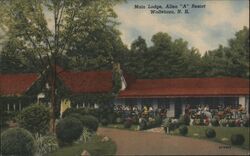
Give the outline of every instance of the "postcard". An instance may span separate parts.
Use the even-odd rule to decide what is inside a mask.
[[[0,108],[0,115],[1,145],[0,156],[14,155],[35,156],[89,156],[112,155],[123,156],[142,155],[249,155],[250,124],[249,117],[250,110],[249,103],[250,84],[249,47],[249,0],[241,0],[114,0],[110,1],[102,0],[95,1],[87,0],[48,0],[44,1],[14,0],[1,0],[0,5]]]

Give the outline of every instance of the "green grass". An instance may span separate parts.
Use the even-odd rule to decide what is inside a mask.
[[[94,135],[91,139],[91,140],[86,143],[80,142],[81,143],[76,143],[71,146],[64,147],[60,148],[56,151],[46,156],[80,156],[83,151],[83,150],[87,150],[91,155],[91,156],[110,155],[115,155],[116,151],[116,146],[114,142],[110,140],[106,142],[102,142],[101,139],[104,137]]]
[[[236,146],[238,147],[246,149],[250,149],[249,144],[250,146],[249,142],[250,136],[249,128],[245,127],[209,127],[209,128],[213,128],[216,132],[216,137],[211,139],[210,139],[205,136],[205,132],[206,128],[208,128],[207,126],[188,126],[188,132],[187,136],[189,137],[203,139],[209,140],[213,141],[218,142],[229,145],[232,145],[230,139],[232,134],[241,134],[244,136],[245,140],[244,144],[240,146]],[[177,128],[174,132],[175,135],[179,135],[179,132]],[[223,141],[220,139],[225,138],[229,139],[227,141]],[[194,136],[195,133],[199,134],[198,136]]]
[[[122,124],[110,124],[105,127],[106,128],[113,128],[122,129],[135,131],[138,130],[138,125],[134,125],[134,124],[130,127],[132,128],[124,128],[124,125]]]

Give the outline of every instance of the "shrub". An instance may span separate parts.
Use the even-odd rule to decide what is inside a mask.
[[[81,114],[77,113],[72,113],[68,115],[68,117],[72,117],[77,119],[81,121],[82,123],[82,120],[83,116]]]
[[[0,114],[1,122],[0,123],[0,127],[6,127],[8,125],[7,122],[9,119],[9,115],[7,111],[2,111],[1,109]]]
[[[181,125],[179,128],[179,133],[184,136],[188,133],[188,129],[186,125]]]
[[[124,124],[124,128],[131,128],[132,124],[132,120],[130,119],[126,119],[128,120],[125,120]]]
[[[116,120],[116,123],[119,124],[123,123],[122,117],[121,119],[119,116]]]
[[[160,126],[162,124],[162,120],[160,116],[156,116],[155,118],[155,122],[156,126]]]
[[[28,131],[22,128],[12,128],[5,131],[1,134],[1,154],[6,155],[16,155],[29,156],[33,156],[35,151],[35,143],[31,133]]]
[[[20,126],[28,130],[32,133],[34,134],[37,133],[44,134],[48,131],[49,127],[50,116],[49,109],[43,105],[35,104],[32,105],[22,110],[19,116],[19,122]]]
[[[199,126],[204,125],[204,120],[201,118],[197,118],[199,119],[194,119],[193,124],[194,125],[195,125]]]
[[[187,115],[181,115],[178,122],[179,122],[180,125],[183,125],[181,124],[185,125],[189,125],[190,121],[190,117]]]
[[[176,122],[172,122],[172,121],[169,117],[167,120],[166,118],[163,122],[163,126],[166,133],[167,133],[167,130],[172,131],[174,131],[177,127],[178,123]]]
[[[235,127],[236,126],[235,121],[236,120],[230,119],[228,122],[228,126],[231,127]]]
[[[78,139],[81,135],[82,134],[83,126],[80,120],[77,119],[72,117],[67,117],[65,118],[60,120],[56,126],[56,135],[60,142],[60,145],[69,144],[70,144],[74,141]]]
[[[250,122],[249,118],[245,118],[244,120],[243,118],[243,126],[245,127],[249,127],[250,126]]]
[[[57,150],[59,148],[56,137],[53,135],[49,135],[43,136],[39,134],[36,134],[35,137],[36,150],[35,155],[38,156],[43,156],[47,154]]]
[[[103,119],[102,118],[101,123],[103,126],[107,126],[108,124],[108,120],[107,119]]]
[[[108,123],[115,123],[116,115],[113,113],[107,115],[107,119]]]
[[[205,130],[205,134],[207,138],[214,138],[216,135],[216,133],[214,129],[210,128],[209,128]]]
[[[243,135],[239,134],[233,134],[231,137],[231,143],[234,145],[242,145],[244,143],[245,139]]]
[[[144,118],[140,118],[139,121],[139,128],[140,130],[144,130],[147,129],[147,120]]]
[[[147,128],[147,124],[146,121],[142,121],[142,123],[141,121],[139,125],[140,129],[141,130],[145,130]]]
[[[99,123],[97,118],[91,115],[85,115],[83,116],[81,122],[82,120],[83,127],[89,128],[88,129],[92,132],[96,132],[98,128],[98,125]]]
[[[77,113],[80,114],[78,109],[74,108],[69,108],[65,110],[62,115],[62,118],[66,117],[73,113]]]
[[[223,127],[226,127],[228,123],[228,120],[226,119],[222,119],[221,118],[220,123]]]
[[[134,124],[138,124],[139,123],[139,119],[138,116],[133,116],[132,119],[132,123]]]
[[[92,134],[93,133],[89,132],[90,131],[86,128],[84,128],[80,138],[80,140],[86,142],[91,138]]]
[[[214,117],[211,121],[212,126],[216,126],[215,127],[219,126],[219,121],[215,118]]]

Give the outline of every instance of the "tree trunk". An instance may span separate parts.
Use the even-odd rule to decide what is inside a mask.
[[[50,76],[49,80],[50,78],[51,90],[51,99],[50,114],[50,131],[51,133],[55,133],[55,123],[56,117],[55,117],[56,101],[56,93],[55,95],[56,89],[56,67],[54,64],[52,67],[51,74],[49,74]]]

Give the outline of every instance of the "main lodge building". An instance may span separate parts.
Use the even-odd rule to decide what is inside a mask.
[[[240,104],[247,110],[247,114],[249,114],[249,79],[228,77],[222,78],[185,78],[151,79],[138,79],[129,75],[125,74],[121,76],[121,89],[112,102],[116,105],[135,105],[139,108],[146,106],[150,106],[155,109],[158,107],[164,107],[168,109],[167,116],[172,117],[178,117],[179,115],[184,113],[185,106],[189,104],[194,109],[199,105],[208,105],[210,109],[218,109],[219,106],[223,107],[227,106],[236,107]],[[60,68],[58,71],[58,76],[63,85],[69,90],[70,95],[95,94],[100,94],[111,93],[114,87],[113,72],[111,71],[102,71],[80,72],[66,71]],[[9,111],[16,110],[21,110],[24,106],[23,102],[19,100],[14,102],[8,101],[8,100],[3,103],[2,99],[7,97],[11,100],[11,97],[29,97],[33,102],[38,101],[46,96],[43,92],[42,87],[34,92],[31,91],[39,80],[40,76],[34,73],[23,73],[21,74],[0,74],[0,95],[1,105],[6,104],[2,108]],[[76,107],[87,107],[86,103],[82,102],[78,102]],[[98,103],[93,102],[92,105],[98,105]]]

